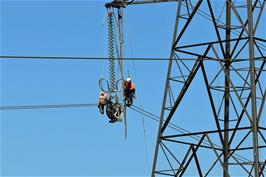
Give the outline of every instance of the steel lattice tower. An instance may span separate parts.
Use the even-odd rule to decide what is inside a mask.
[[[233,176],[265,176],[266,154],[266,140],[265,135],[266,129],[264,104],[266,97],[266,83],[265,70],[266,54],[265,0],[226,0],[222,1],[198,0],[135,0],[131,1],[114,1],[111,5],[117,8],[127,5],[176,1],[177,5],[174,31],[162,104],[161,113],[152,171],[152,177],[159,175],[170,176],[222,176],[226,177]],[[204,105],[200,105],[202,101],[194,97],[193,101],[187,102],[186,96],[194,93],[193,86],[196,82],[199,89],[195,95],[201,94],[200,99],[204,97],[207,101],[203,101]],[[206,115],[192,115],[193,109],[199,106],[209,111]],[[184,126],[185,121],[188,125],[194,123],[199,118],[202,124],[209,125],[203,128],[191,129],[196,126]],[[191,33],[191,27],[195,27],[196,22],[199,33]],[[196,41],[188,36],[203,36]],[[218,13],[216,7],[218,1],[221,7]],[[187,103],[192,107],[182,106]],[[202,33],[201,28],[208,29]]]

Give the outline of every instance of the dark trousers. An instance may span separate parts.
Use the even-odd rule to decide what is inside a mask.
[[[125,88],[124,93],[124,94],[126,97],[133,96],[134,96],[135,92],[135,89],[129,90],[131,89]]]
[[[104,104],[99,104],[98,106],[100,113],[104,114]]]

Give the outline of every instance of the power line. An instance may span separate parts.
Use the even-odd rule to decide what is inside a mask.
[[[147,117],[152,119],[153,120],[158,122],[160,121],[160,117],[157,116],[147,111],[146,111],[143,109],[136,106],[132,105],[130,108],[135,111]],[[169,124],[170,126],[169,127],[181,133],[192,133],[174,124],[170,123]]]
[[[1,59],[36,59],[45,60],[43,59],[50,60],[109,60],[109,58],[105,57],[83,57],[75,56],[77,57],[69,56],[0,56]],[[124,60],[136,60],[159,61],[167,61],[171,59],[167,58],[149,58],[141,57],[139,58],[122,58]],[[118,60],[121,58],[116,57],[115,56],[114,60]],[[196,59],[188,58],[186,59],[189,60],[194,60]]]
[[[18,105],[4,106],[0,106],[0,110],[19,110],[36,109],[48,109],[67,108],[73,108],[90,107],[94,107],[98,105],[95,103],[91,103],[89,104],[60,104],[34,105]],[[136,106],[132,105],[131,109],[141,114],[158,122],[159,121],[159,117],[155,115]],[[189,133],[190,132],[174,124],[170,124],[170,126],[169,127],[181,133],[184,133],[184,131]],[[200,138],[194,135],[189,135],[191,136],[191,138],[199,140],[197,139]],[[245,159],[245,158],[237,154],[235,155],[240,158]]]
[[[3,59],[14,60],[19,60],[23,59],[30,60],[36,59],[34,60],[89,60],[93,61],[102,60],[109,60],[109,58],[105,57],[88,57],[70,56],[0,56],[0,59],[5,60]],[[125,57],[127,58],[122,58],[122,60],[145,61],[160,61],[179,60],[185,60],[192,61],[197,59],[195,58],[180,58],[176,59],[164,58],[155,58],[149,57],[151,58],[143,57],[133,58]],[[237,61],[247,61],[250,59],[248,58],[237,58]],[[212,58],[208,57],[210,58],[205,58],[204,60],[218,61],[218,59]],[[266,58],[264,57],[257,57],[254,59],[259,60],[266,60]],[[115,60],[119,60],[121,59],[117,57],[113,59]]]
[[[63,108],[73,108],[90,107],[94,107],[98,105],[96,103],[92,103],[90,104],[63,104],[47,105],[16,105],[4,106],[0,106],[0,110],[21,110],[26,109],[24,110],[29,109],[46,109]]]
[[[4,106],[0,106],[0,110],[4,110],[2,111],[9,110],[18,110],[37,109],[49,109],[68,108],[73,108],[90,107],[94,107],[98,105],[95,103],[91,103],[89,104],[53,104],[35,105],[14,105]],[[130,108],[133,110],[134,110],[149,118],[153,119],[153,120],[158,122],[160,118],[157,116],[136,106],[132,105]],[[178,131],[182,133],[184,133],[184,130],[187,134],[188,133],[190,132],[184,129],[173,124],[171,128],[173,128]]]
[[[158,119],[161,119],[157,116],[136,106],[132,105],[131,107],[128,107],[135,111],[143,115],[148,118],[152,118],[151,119],[156,121],[159,122],[160,120]],[[171,128],[181,133],[187,132],[185,133],[190,133],[189,131],[176,125],[172,123],[169,123],[169,128]],[[248,160],[248,159],[238,154],[235,154],[236,157],[234,158],[238,158],[238,159],[243,161]],[[201,138],[197,135],[189,135],[191,138],[199,141],[200,139]],[[205,141],[202,142],[206,145],[209,145],[208,141],[207,140]],[[213,144],[217,147],[219,147],[219,145],[215,144]]]
[[[158,122],[160,121],[160,117],[157,116],[147,111],[146,111],[143,109],[136,106],[132,105],[130,108],[135,111],[147,117],[152,119],[153,120]],[[187,130],[172,123],[169,123],[170,126],[169,127],[181,133],[192,133]],[[200,136],[194,135],[192,136],[190,136],[194,139],[199,140],[200,138]]]

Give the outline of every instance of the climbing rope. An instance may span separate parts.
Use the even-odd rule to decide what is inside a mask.
[[[114,92],[116,87],[115,88],[116,84],[115,69],[114,52],[114,19],[112,9],[109,9],[108,16],[108,40],[109,58],[109,73],[110,91],[113,92]]]
[[[151,171],[150,170],[149,157],[149,151],[146,133],[145,120],[143,119],[145,119],[143,114],[141,114],[142,125],[143,131],[144,144],[145,148],[146,160],[146,164],[147,172]],[[132,61],[133,73],[136,79],[137,79],[137,75],[136,66],[134,61]],[[133,57],[133,52],[131,42],[129,39],[129,49],[132,59]],[[141,97],[139,97],[140,108],[141,107],[143,107]],[[140,87],[137,89],[139,90],[138,93],[140,93]],[[128,75],[130,78],[130,74],[128,70]],[[130,37],[129,38],[130,40]]]

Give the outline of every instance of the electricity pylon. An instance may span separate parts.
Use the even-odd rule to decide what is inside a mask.
[[[121,1],[117,0],[108,4],[116,8],[121,8],[127,5],[170,2],[175,2],[177,8],[174,30],[162,105],[160,120],[151,176],[161,175],[168,176],[222,176],[226,177],[233,176],[265,176],[266,154],[266,140],[265,135],[266,129],[264,104],[266,99],[265,72],[266,53],[265,0],[226,0],[222,1],[200,0],[143,0]],[[198,115],[192,114],[199,107],[207,110],[198,111]],[[189,130],[181,129],[180,125]]]

